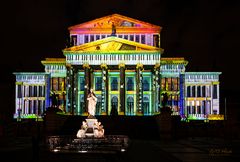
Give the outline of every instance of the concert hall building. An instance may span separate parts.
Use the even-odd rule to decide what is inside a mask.
[[[70,43],[68,47],[63,50],[63,56],[59,58],[47,58],[41,61],[46,71],[42,72],[15,72],[16,80],[15,118],[40,118],[47,108],[53,105],[52,102],[56,101],[59,108],[69,115],[87,115],[87,96],[89,88],[93,88],[97,98],[96,115],[111,115],[114,113],[118,115],[137,116],[157,115],[161,113],[163,95],[167,93],[167,105],[172,109],[172,115],[180,115],[183,120],[222,120],[224,115],[220,115],[219,92],[219,76],[222,72],[186,72],[185,70],[188,63],[183,57],[177,58],[170,58],[165,55],[164,51],[161,47],[160,40],[161,31],[162,27],[138,20],[117,14],[113,14],[74,26],[69,27],[70,37]]]

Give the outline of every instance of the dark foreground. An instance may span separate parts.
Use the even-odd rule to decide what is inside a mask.
[[[230,141],[221,139],[204,137],[198,138],[190,138],[175,140],[169,140],[165,141],[157,140],[131,139],[130,144],[126,152],[112,153],[70,153],[72,152],[64,153],[58,153],[50,152],[42,140],[36,143],[29,137],[18,137],[13,141],[9,141],[9,146],[1,147],[0,152],[1,158],[1,162],[7,162],[11,161],[26,162],[34,161],[45,162],[78,162],[76,161],[91,162],[99,161],[101,162],[114,161],[118,162],[123,161],[182,161],[187,162],[194,161],[209,161],[213,162],[232,161],[237,161],[240,157],[240,150],[239,152],[240,140],[234,140]]]

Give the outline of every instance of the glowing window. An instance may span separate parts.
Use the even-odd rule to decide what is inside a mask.
[[[132,77],[127,77],[127,91],[133,91],[134,89],[134,78]]]
[[[116,77],[112,77],[111,80],[112,80],[111,83],[111,90],[113,91],[117,91],[118,89],[118,78]]]
[[[150,77],[143,77],[143,91],[149,91],[150,90],[150,86],[149,81],[150,83]]]
[[[102,77],[96,77],[95,80],[96,78],[95,85],[95,90],[97,91],[101,91],[102,87]]]

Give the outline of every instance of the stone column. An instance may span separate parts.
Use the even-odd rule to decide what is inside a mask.
[[[136,114],[139,115],[143,115],[144,113],[142,109],[143,96],[142,83],[142,76],[143,64],[138,63],[136,67],[136,76],[137,74],[136,79],[136,105],[137,103],[136,107],[137,109],[136,112],[137,110]]]
[[[119,115],[124,115],[125,113],[125,65],[124,63],[120,63],[119,65],[120,73],[120,110]]]
[[[108,109],[108,76],[107,65],[105,64],[101,64],[102,74],[102,79],[103,77],[102,84],[102,94],[101,98],[102,98],[101,115],[107,115]]]
[[[85,102],[83,110],[83,115],[87,115],[88,113],[88,105],[87,96],[89,91],[90,85],[91,87],[90,82],[90,68],[89,64],[83,64],[84,73],[85,79],[85,84],[84,89],[85,87],[84,92],[84,104]]]
[[[66,82],[66,112],[70,112],[71,114],[72,104],[72,68],[70,64],[67,64],[66,67],[67,71]]]
[[[77,103],[78,99],[78,69],[75,65],[73,68],[73,82],[72,87],[73,85],[72,90],[72,95],[73,93],[72,98],[72,106],[73,104],[72,108],[73,106],[72,111],[73,116],[74,114],[78,114],[77,108],[78,106],[78,101]]]
[[[155,87],[155,111],[156,113],[160,112],[160,103],[161,99],[160,90],[160,81],[161,83],[160,74],[160,64],[158,63],[156,63],[154,67],[154,77],[155,75],[154,79],[155,77],[154,81],[155,85],[154,83]]]

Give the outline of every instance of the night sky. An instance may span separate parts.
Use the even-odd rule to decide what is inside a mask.
[[[2,24],[2,41],[3,39],[1,54],[1,73],[2,73],[0,81],[1,86],[1,98],[8,102],[4,106],[14,106],[14,93],[15,79],[12,73],[20,71],[25,72],[45,71],[40,61],[48,57],[64,57],[61,50],[65,47],[68,34],[67,27],[112,14],[116,13],[164,27],[161,33],[161,47],[165,51],[162,57],[183,57],[190,62],[187,67],[187,71],[221,71],[222,75],[220,76],[221,88],[222,93],[220,97],[230,96],[240,90],[239,82],[234,83],[234,79],[239,75],[239,61],[237,58],[239,54],[240,22],[240,3],[236,0],[198,0],[190,1],[168,0],[67,0],[16,0],[15,2],[11,1],[6,2],[5,10],[1,10]]]

